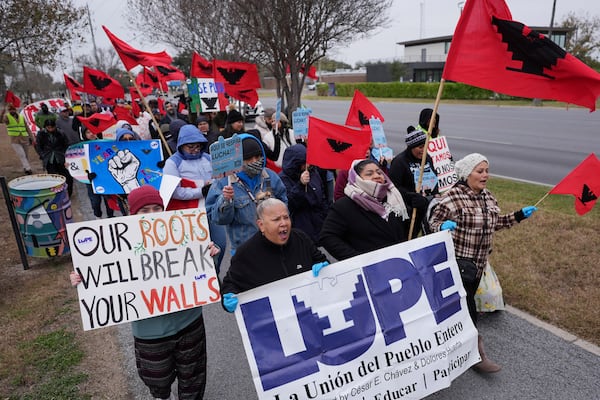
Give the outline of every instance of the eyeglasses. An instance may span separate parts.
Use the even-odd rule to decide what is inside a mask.
[[[202,144],[198,143],[188,143],[190,144],[185,144],[183,145],[186,149],[191,150],[199,150],[202,148]]]
[[[135,140],[133,136],[129,135],[125,135],[121,137],[121,141],[131,141]]]

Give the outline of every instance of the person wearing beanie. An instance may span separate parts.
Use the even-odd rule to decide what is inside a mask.
[[[431,117],[433,113],[433,109],[429,108],[425,108],[421,110],[419,117],[419,123],[417,128],[425,132],[428,132]],[[437,138],[440,133],[439,125],[440,117],[438,113],[436,113],[436,117],[434,126],[433,126],[431,134],[431,138]]]
[[[242,139],[243,161],[242,171],[213,182],[206,198],[206,205],[207,213],[217,225],[225,225],[231,247],[232,255],[236,248],[247,240],[257,231],[256,220],[256,205],[265,198],[275,197],[287,204],[287,197],[285,187],[278,175],[273,171],[265,167],[265,155],[260,140],[254,136],[243,132],[238,136]]]
[[[242,114],[238,111],[233,109],[228,112],[226,119],[225,129],[222,133],[225,139],[233,136],[233,134],[240,133],[244,132],[244,118]]]
[[[417,210],[412,238],[417,237],[422,230],[422,223],[427,211],[428,205],[432,198],[439,195],[439,189],[437,176],[432,159],[427,153],[425,161],[420,193],[416,192],[420,171],[422,159],[425,149],[425,144],[427,136],[426,132],[422,130],[412,128],[407,133],[405,139],[406,149],[394,157],[390,165],[389,176],[396,187],[402,192],[406,202]]]
[[[487,188],[487,184],[489,177],[489,163],[486,157],[478,153],[472,153],[456,162],[455,168],[460,179],[455,185],[442,195],[439,202],[433,210],[429,223],[432,231],[449,230],[452,234],[457,262],[461,264],[465,261],[476,266],[477,272],[475,278],[469,278],[466,274],[462,277],[464,287],[467,293],[467,303],[470,315],[475,325],[477,324],[477,311],[474,297],[480,282],[483,271],[487,264],[492,248],[493,233],[498,230],[508,228],[531,216],[538,209],[534,206],[528,206],[516,211],[501,215],[497,200]],[[501,367],[489,359],[485,354],[483,347],[483,338],[479,336],[479,351],[482,361],[473,367],[476,371],[489,373],[499,371]]]
[[[173,398],[170,390],[173,383],[177,378],[178,398],[202,399],[206,383],[207,360],[205,328],[201,306],[172,313],[130,322],[134,339],[135,357],[138,375],[148,388],[154,398],[165,399]],[[163,201],[158,190],[150,185],[144,185],[132,190],[128,197],[129,207],[131,214],[146,214],[164,211]],[[70,275],[71,285],[76,286],[82,282],[82,277],[74,270]],[[210,256],[214,257],[221,251],[211,242],[208,247]]]
[[[211,157],[208,151],[208,143],[206,138],[195,125],[185,124],[178,129],[177,149],[166,161],[163,170],[163,174],[183,178],[175,189],[167,208],[167,210],[193,208],[198,208],[207,194],[212,182],[212,170]],[[225,249],[227,243],[225,229],[220,225],[213,223],[213,217],[208,216],[210,236],[219,248]],[[215,265],[218,274],[224,251],[218,257]]]
[[[199,115],[196,120],[196,125],[200,131],[205,137],[207,139],[207,143],[208,149],[210,149],[210,145],[217,141],[220,134],[219,132],[211,127],[209,118],[204,115]],[[206,150],[209,152],[211,150]]]

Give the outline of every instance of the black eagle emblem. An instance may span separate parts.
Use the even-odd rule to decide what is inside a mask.
[[[508,45],[508,49],[512,54],[512,60],[522,61],[522,65],[521,69],[510,67],[505,68],[508,70],[542,76],[552,80],[556,78],[544,72],[544,69],[549,70],[556,65],[559,59],[564,59],[567,53],[559,46],[543,35],[518,22],[500,19],[492,16],[492,24],[497,26],[498,31],[502,36],[502,41]]]
[[[201,98],[202,101],[205,105],[206,106],[202,108],[205,110],[215,110],[216,108],[216,104],[218,100],[218,97],[213,97],[209,98]]]
[[[361,126],[369,125],[369,120],[365,115],[364,113],[359,110],[358,113],[358,118]]]
[[[337,153],[341,153],[348,149],[352,147],[351,143],[344,142],[337,140],[329,138],[327,138],[327,141],[330,147],[333,151]]]
[[[157,71],[161,74],[161,75],[166,76],[172,73],[177,71],[177,69],[163,66],[156,66]]]
[[[112,82],[112,79],[95,75],[91,74],[89,74],[90,79],[92,83],[97,90],[102,90],[109,86]]]
[[[146,155],[151,153],[152,151],[152,149],[149,149],[143,148],[141,149],[144,154],[146,154]]]
[[[197,62],[197,65],[198,67],[204,75],[212,75],[213,73],[213,68],[211,64],[205,64],[201,62]]]
[[[72,86],[79,89],[80,88],[82,88],[82,85],[80,84],[72,78],[71,77],[67,77],[68,81],[70,82]]]
[[[91,119],[89,122],[92,126],[97,127],[99,127],[100,123],[100,120],[98,119]]]
[[[596,196],[590,188],[589,188],[587,184],[583,184],[582,192],[581,197],[576,198],[584,205],[588,202],[597,200],[597,194]]]
[[[230,69],[219,67],[217,67],[217,69],[229,84],[234,85],[235,85],[240,81],[247,71],[242,69]]]

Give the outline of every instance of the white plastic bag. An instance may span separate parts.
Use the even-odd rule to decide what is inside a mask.
[[[502,288],[495,272],[492,267],[488,262],[485,269],[484,269],[480,283],[475,295],[475,301],[478,312],[491,312],[499,310],[504,310],[505,306],[502,293]]]

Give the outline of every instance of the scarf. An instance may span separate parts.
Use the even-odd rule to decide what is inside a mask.
[[[385,175],[385,183],[383,184],[368,180],[364,180],[358,175],[354,169],[354,165],[360,160],[353,162],[352,166],[349,171],[348,182],[344,190],[344,194],[351,198],[357,204],[364,209],[375,213],[387,221],[391,212],[404,220],[409,219],[407,209],[400,193],[391,182],[389,178]]]

